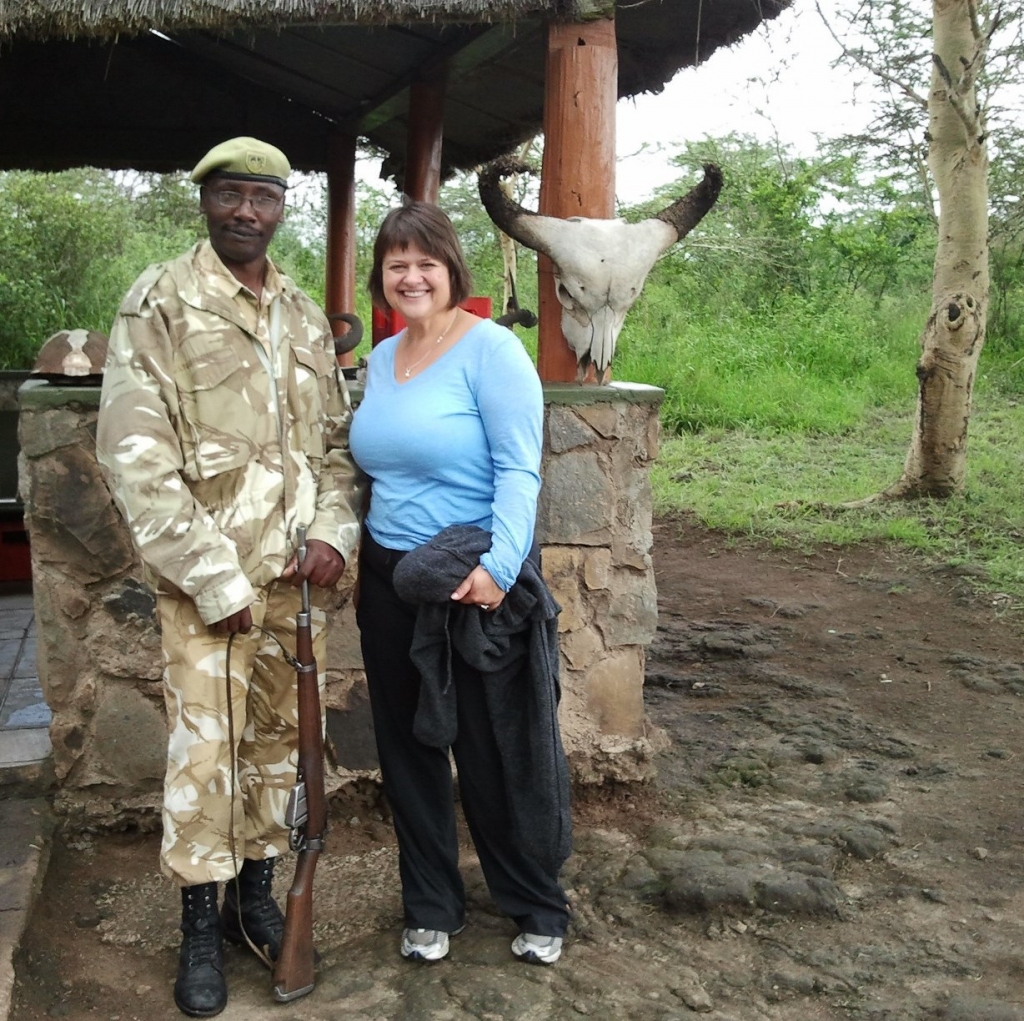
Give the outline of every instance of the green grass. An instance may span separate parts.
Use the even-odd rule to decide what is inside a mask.
[[[710,528],[767,541],[779,546],[804,548],[818,544],[841,545],[865,541],[889,541],[919,552],[927,562],[983,567],[990,588],[1024,599],[1024,500],[1024,407],[994,388],[985,388],[976,405],[970,428],[967,483],[963,494],[946,500],[885,501],[852,510],[839,505],[873,495],[898,479],[911,436],[913,407],[876,409],[842,435],[766,432],[747,429],[711,430],[665,438],[652,474],[656,513],[690,512]]]
[[[875,302],[858,295],[776,295],[770,307],[751,310],[730,301],[694,300],[662,286],[646,290],[627,320],[615,362],[615,378],[658,385],[667,391],[661,412],[662,450],[651,474],[657,513],[689,512],[710,528],[787,547],[883,541],[918,552],[926,562],[973,566],[985,585],[1024,601],[1024,350],[1007,338],[982,353],[969,433],[967,482],[963,494],[947,500],[879,501],[857,509],[840,506],[875,495],[899,479],[910,442],[917,395],[918,338],[927,314],[928,289],[905,286],[897,297]]]
[[[917,390],[913,372],[923,312],[915,307],[881,308],[854,297],[826,303],[789,295],[770,310],[748,311],[734,307],[712,314],[708,308],[687,312],[679,297],[656,289],[650,297],[644,295],[627,322],[616,356],[616,377],[661,386],[666,390],[661,422],[670,433],[717,428],[840,433],[857,425],[872,409],[894,403],[912,404]]]

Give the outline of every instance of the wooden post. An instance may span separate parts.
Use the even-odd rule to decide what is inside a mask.
[[[335,132],[329,137],[327,181],[328,213],[326,260],[326,309],[328,313],[355,313],[356,277],[355,168],[356,152],[356,137]],[[331,320],[332,331],[335,337],[345,334],[349,328],[343,322]],[[354,366],[354,355],[349,351],[338,360],[342,366]]]
[[[445,74],[442,70],[411,85],[410,94],[404,191],[411,199],[435,203],[438,201],[441,178],[441,162],[443,139],[443,119],[446,88]]]
[[[595,218],[615,217],[615,110],[617,99],[617,49],[614,19],[603,19],[581,24],[553,24],[549,26],[544,115],[544,149],[539,212],[554,217],[585,216]],[[538,256],[539,295],[538,370],[543,382],[564,382],[576,379],[577,362],[561,331],[561,307],[557,299],[551,262],[545,255]]]

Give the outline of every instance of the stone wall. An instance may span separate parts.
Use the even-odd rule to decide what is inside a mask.
[[[51,727],[59,811],[83,825],[156,825],[166,746],[159,637],[154,620],[154,600],[143,584],[129,535],[102,481],[94,452],[98,389],[28,382],[21,389],[19,485],[30,535],[40,681],[54,718]],[[563,611],[560,618],[563,698],[559,717],[576,783],[647,779],[659,735],[649,732],[642,701],[645,647],[656,630],[656,595],[652,565],[650,463],[657,454],[660,389],[618,383],[609,387],[547,386],[544,479],[538,524],[545,576]],[[376,759],[356,627],[346,588],[339,592],[329,634],[326,698],[331,787],[375,775]]]

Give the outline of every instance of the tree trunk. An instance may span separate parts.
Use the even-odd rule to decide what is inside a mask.
[[[984,58],[987,41],[977,27],[974,0],[933,0],[933,67],[929,100],[929,165],[935,181],[939,207],[938,242],[933,274],[932,309],[921,337],[922,354],[917,367],[919,390],[915,428],[901,479],[881,496],[890,498],[947,497],[962,490],[965,480],[968,425],[977,364],[985,338],[989,285],[988,252],[988,164],[983,113],[977,107],[975,80]]]

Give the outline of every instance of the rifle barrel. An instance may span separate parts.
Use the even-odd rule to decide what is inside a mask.
[[[327,823],[327,810],[323,763],[323,736],[317,665],[313,650],[308,580],[302,581],[302,608],[296,621],[297,697],[299,743],[298,754],[299,779],[305,784],[307,805],[306,821],[298,830],[296,871],[287,898],[284,930],[280,952],[274,968],[274,997],[280,1002],[288,1002],[309,993],[315,986],[315,954],[312,938],[313,903],[313,875],[323,844]],[[297,529],[298,561],[301,566],[306,554],[306,528],[300,525]]]

